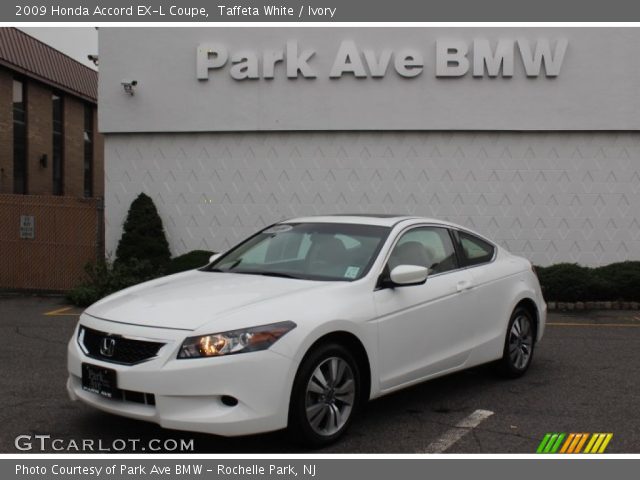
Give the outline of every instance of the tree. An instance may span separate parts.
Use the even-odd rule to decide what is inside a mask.
[[[156,272],[162,272],[171,258],[169,247],[165,234],[162,222],[152,199],[142,192],[132,203],[129,210],[124,224],[123,233],[117,248],[115,264],[122,264],[135,260],[148,263],[151,269]]]

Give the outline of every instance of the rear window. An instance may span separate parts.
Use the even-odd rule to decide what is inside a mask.
[[[476,236],[463,232],[458,232],[459,238],[463,253],[465,264],[469,266],[477,265],[490,262],[494,255],[495,247],[489,243]]]

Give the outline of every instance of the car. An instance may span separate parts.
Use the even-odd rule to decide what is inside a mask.
[[[136,285],[104,298],[83,312],[68,346],[68,390],[70,397],[112,414],[158,423],[161,427],[229,436],[253,434],[288,428],[296,439],[315,447],[335,442],[348,428],[359,409],[367,401],[424,381],[492,361],[505,376],[516,377],[526,373],[545,328],[546,306],[533,265],[470,229],[446,221],[402,215],[331,215],[291,219],[269,226],[222,254],[212,256],[209,265]]]

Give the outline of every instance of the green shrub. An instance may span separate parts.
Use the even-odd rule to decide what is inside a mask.
[[[203,266],[209,263],[209,259],[214,252],[202,250],[195,250],[173,258],[169,263],[166,269],[166,274],[171,274],[195,269]]]
[[[543,288],[543,292],[546,300],[551,301],[558,301],[573,302],[583,300],[589,296],[591,287],[591,280],[590,269],[577,264],[561,263],[547,267],[538,267],[537,271],[540,282]]]
[[[596,269],[590,269],[589,275],[590,286],[588,296],[585,298],[580,299],[577,301],[606,301],[619,299],[616,291],[616,287],[608,278],[598,275]]]
[[[586,267],[576,264],[562,263],[545,267],[536,268],[543,291],[546,301],[574,302],[579,301],[640,301],[640,262],[634,261],[626,261],[595,268]]]
[[[604,294],[602,299],[607,300],[640,301],[640,261],[626,261],[611,264],[593,269],[594,276],[600,280],[604,286]]]
[[[95,264],[91,263],[84,267],[88,280],[71,290],[67,295],[67,300],[74,305],[85,307],[90,305],[110,294],[136,284],[161,276],[147,260],[138,260],[134,258],[126,262],[110,262],[105,260]],[[164,270],[163,274],[170,274],[195,269],[206,265],[213,252],[201,250],[195,250],[171,259]]]
[[[90,305],[96,302],[105,296],[100,292],[96,286],[89,284],[83,284],[76,287],[67,293],[67,301],[76,306],[85,307]]]
[[[104,260],[94,264],[88,264],[85,268],[88,280],[67,293],[67,299],[76,306],[87,306],[112,293],[142,282],[167,274],[176,273],[197,268],[206,265],[213,252],[198,250],[170,259],[170,253],[163,227],[162,221],[151,198],[142,192],[132,203],[125,222],[122,236],[118,244],[115,262]]]
[[[146,264],[149,268],[148,274],[162,273],[166,267],[171,257],[168,243],[165,234],[162,221],[151,198],[142,192],[132,203],[128,212],[123,228],[122,236],[117,247],[115,265],[124,265],[135,259]]]
[[[159,275],[151,273],[152,269],[148,261],[141,261],[133,259],[126,263],[111,263],[106,260],[101,261],[97,263],[91,263],[86,265],[85,270],[88,280],[70,291],[67,295],[68,301],[75,305],[85,307],[115,292],[131,286],[157,277]]]

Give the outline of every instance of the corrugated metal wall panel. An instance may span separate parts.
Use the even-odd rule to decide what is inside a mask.
[[[195,249],[224,250],[269,223],[296,216],[333,213],[403,213],[445,219],[476,229],[512,251],[543,265],[565,261],[596,265],[640,257],[640,133],[631,132],[399,132],[277,132],[269,133],[133,134],[108,134],[105,147],[107,251],[114,252],[129,205],[141,191],[151,196],[158,207],[174,255]]]

